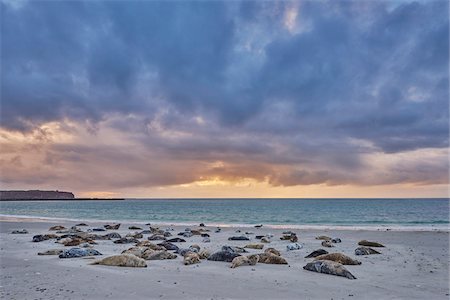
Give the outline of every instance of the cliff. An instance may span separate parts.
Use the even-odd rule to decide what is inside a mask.
[[[64,199],[62,200],[69,199],[75,199],[74,194],[70,192],[52,191],[30,190],[26,191],[22,190],[14,190],[10,191],[0,191],[0,200],[33,200]]]

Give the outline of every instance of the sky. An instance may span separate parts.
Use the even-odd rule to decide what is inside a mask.
[[[79,197],[409,197],[448,197],[449,174],[449,1],[158,1],[45,1],[1,0],[1,58],[0,177],[1,189],[43,189],[72,191]]]

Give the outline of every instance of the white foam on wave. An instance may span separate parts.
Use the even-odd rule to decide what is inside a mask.
[[[263,224],[264,228],[283,229],[310,230],[332,230],[355,231],[441,231],[450,232],[450,225],[410,225],[410,226],[391,224],[379,225],[375,226],[371,225],[341,225],[325,224],[321,225],[299,224]],[[160,226],[198,226],[201,221],[196,223],[192,222],[181,222],[143,221],[120,219],[111,220],[107,219],[79,219],[69,218],[47,217],[24,215],[10,215],[0,214],[0,221],[7,222],[49,222],[53,223],[62,222],[80,222],[103,223],[121,223],[141,225],[149,223]],[[210,227],[235,228],[253,228],[256,224],[219,223],[218,223],[207,223],[206,225]]]

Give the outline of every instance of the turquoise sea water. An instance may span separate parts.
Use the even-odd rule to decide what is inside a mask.
[[[8,215],[87,220],[106,220],[171,223],[196,223],[203,222],[211,224],[258,224],[315,226],[316,225],[372,227],[383,226],[402,226],[449,228],[449,199],[144,199],[138,200],[108,201],[30,201],[0,202],[0,215]]]

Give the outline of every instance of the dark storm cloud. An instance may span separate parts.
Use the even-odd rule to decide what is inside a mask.
[[[46,122],[68,120],[89,125],[94,136],[101,133],[98,124],[116,118],[108,123],[113,129],[126,133],[144,149],[151,149],[153,162],[158,157],[195,171],[193,175],[170,162],[165,173],[162,162],[158,167],[160,177],[150,176],[141,161],[148,154],[139,151],[140,158],[121,150],[105,153],[104,162],[127,161],[132,173],[109,182],[115,184],[133,179],[143,185],[173,184],[193,181],[204,175],[220,175],[228,178],[249,177],[268,181],[274,185],[362,183],[368,184],[381,182],[375,179],[361,180],[359,174],[368,167],[362,156],[375,152],[396,153],[427,148],[448,148],[449,94],[448,76],[449,60],[448,1],[415,2],[350,1],[255,2],[88,1],[29,1],[14,5],[5,0],[2,4],[1,126],[6,129],[27,132]],[[94,160],[101,152],[82,147],[71,150],[69,156],[60,154],[68,149],[52,148],[47,161],[49,165],[59,161]],[[389,179],[392,183],[424,181],[423,173],[412,172],[412,165],[401,167],[411,171],[409,176],[399,176],[400,166]],[[227,167],[204,168],[201,162],[224,161]],[[449,177],[441,169],[433,175],[438,183]],[[286,13],[295,10],[296,18],[286,25]],[[177,169],[175,176],[170,168]]]

